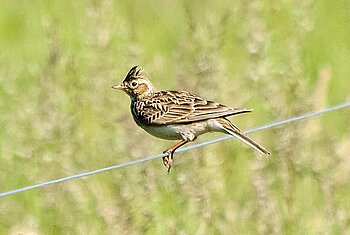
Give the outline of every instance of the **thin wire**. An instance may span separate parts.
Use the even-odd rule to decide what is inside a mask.
[[[160,158],[166,156],[166,154],[161,154],[157,155],[151,156],[136,160],[95,170],[81,173],[57,179],[44,182],[21,188],[0,193],[0,197],[15,194],[29,190],[50,185],[59,183],[67,181],[100,173],[129,166],[134,165],[145,162]],[[346,102],[341,104],[318,111],[314,112],[307,113],[302,115],[279,121],[245,131],[244,133],[247,134],[283,125],[289,123],[312,117],[344,108],[348,107],[350,106],[350,102]],[[225,135],[225,136],[208,141],[192,145],[178,149],[176,152],[182,152],[202,147],[208,145],[216,143],[228,139],[233,138],[233,136]]]

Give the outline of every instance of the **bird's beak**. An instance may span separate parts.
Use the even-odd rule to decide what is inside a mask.
[[[122,84],[118,85],[113,85],[112,88],[114,89],[121,90],[125,90],[125,86]]]

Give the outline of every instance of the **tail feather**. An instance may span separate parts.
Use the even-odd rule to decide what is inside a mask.
[[[240,140],[253,148],[263,154],[270,155],[270,152],[269,152],[263,147],[247,136],[236,126],[233,124],[228,120],[224,118],[223,118],[219,120],[225,131],[229,134],[239,139]]]

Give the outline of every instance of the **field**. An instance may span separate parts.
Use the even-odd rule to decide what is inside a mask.
[[[243,130],[350,101],[350,1],[304,0],[261,1],[257,0],[189,1],[138,1],[82,0],[38,1],[0,0],[0,193],[25,186],[158,154],[175,143],[149,136],[133,122],[129,109],[130,101],[126,95],[111,89],[112,85],[120,83],[133,65],[141,65],[158,89],[186,90],[229,106],[252,108],[252,113],[229,118]],[[249,135],[271,151],[271,156],[265,157],[234,139],[177,154],[172,172],[168,175],[160,159],[0,198],[0,234],[266,234],[350,234],[350,109],[347,108]],[[203,142],[223,135],[209,134],[198,139]]]

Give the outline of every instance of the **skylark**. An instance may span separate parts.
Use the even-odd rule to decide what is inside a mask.
[[[193,141],[200,135],[209,132],[220,132],[232,135],[263,154],[271,155],[266,149],[248,137],[236,126],[229,121],[226,117],[228,116],[251,112],[253,110],[242,108],[231,108],[215,102],[204,99],[187,91],[158,91],[144,73],[143,68],[135,66],[130,69],[122,84],[112,86],[112,88],[124,91],[131,98],[131,110],[133,118],[137,125],[150,134],[159,138],[170,140],[179,140],[181,141],[165,151],[166,155],[163,159],[163,163],[167,168],[169,174],[173,161],[173,155],[176,150],[187,143]]]

